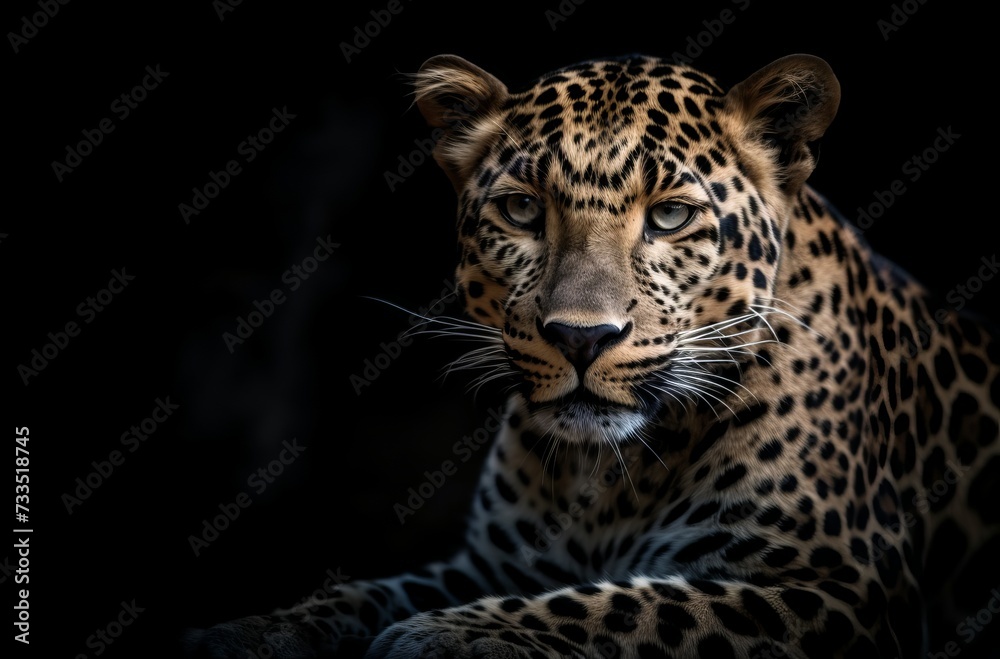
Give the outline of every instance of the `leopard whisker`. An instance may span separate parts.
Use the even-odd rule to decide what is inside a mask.
[[[677,348],[680,351],[693,351],[716,350],[734,350],[765,344],[781,344],[776,338],[769,338],[760,340],[740,343],[730,346],[705,347],[695,346],[685,346]]]
[[[749,407],[745,400],[734,390],[733,390],[714,380],[720,380],[743,389],[751,396],[756,397],[753,393],[743,385],[723,376],[702,371],[688,370],[677,369],[677,377],[683,377],[692,378],[710,385],[714,386],[718,389],[738,398],[744,406]]]
[[[765,305],[750,305],[752,309],[763,309],[773,314],[781,315],[796,323],[803,328],[819,336],[823,336],[821,333],[799,318],[786,311]],[[800,313],[804,313],[802,311],[796,308],[795,310]],[[780,302],[780,300],[775,299],[775,300]]]
[[[696,364],[719,363],[726,363],[733,364],[738,363],[731,359],[702,359],[694,357],[681,357],[672,360],[672,363],[679,364]]]
[[[685,402],[680,399],[673,391],[652,384],[648,382],[639,385],[645,388],[667,394],[669,396],[681,406],[685,406]],[[666,385],[670,383],[662,383]]]
[[[723,334],[720,332],[715,336],[709,336],[698,338],[690,338],[679,341],[678,344],[683,345],[689,343],[708,340],[731,339],[740,336],[764,331],[763,328],[758,327],[754,327],[731,334]]]
[[[677,385],[689,389],[697,394],[701,396],[707,396],[715,400],[726,408],[734,417],[737,416],[734,410],[724,401],[709,390],[702,386],[688,381],[675,382]],[[713,406],[706,400],[704,401],[715,411]],[[718,414],[716,411],[716,415],[718,418]]]
[[[766,325],[768,329],[771,333],[774,338],[774,342],[781,343],[776,332],[773,327],[762,314],[754,310],[755,315]]]
[[[484,340],[502,341],[502,333],[494,328],[480,325],[470,325],[454,323],[451,319],[427,318],[404,332],[402,336],[411,336],[428,335],[434,337],[441,337],[462,336]],[[432,323],[436,323],[440,327],[428,328]]]
[[[473,396],[477,396],[482,387],[491,382],[502,379],[512,377],[514,373],[507,371],[498,370],[492,373],[488,372],[479,376],[467,387],[466,391],[471,392]],[[512,383],[511,387],[517,386]]]
[[[669,467],[665,464],[660,456],[647,442],[643,437],[641,433],[637,432],[636,434],[636,438],[640,442],[652,453],[659,463],[663,466],[665,470],[669,471]]]
[[[747,344],[747,346],[725,347],[726,346],[710,347],[686,347],[682,349],[685,352],[695,352],[699,353],[706,352],[721,352],[729,354],[742,354],[752,356],[756,353],[741,349],[741,348],[757,344]],[[759,342],[762,343],[776,343],[772,340]]]
[[[710,403],[701,394],[696,387],[683,383],[664,379],[662,383],[675,387],[681,393],[685,394],[689,398],[693,404],[697,404],[696,398],[701,399],[712,411],[715,415],[717,419],[720,419],[718,413]],[[667,393],[665,390],[654,386],[654,388]]]
[[[689,339],[704,338],[708,338],[711,334],[745,322],[754,318],[753,314],[747,314],[728,319],[690,330],[682,330],[676,334],[683,337],[681,341]]]
[[[637,502],[639,501],[638,493],[632,480],[623,456],[620,449],[617,445],[617,442],[605,436],[602,443],[607,443],[618,458],[619,462],[622,466],[623,472],[630,485]]]

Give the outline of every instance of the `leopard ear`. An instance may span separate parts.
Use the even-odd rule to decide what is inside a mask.
[[[800,53],[781,58],[762,68],[730,89],[724,103],[742,127],[742,139],[762,146],[770,160],[780,168],[781,187],[787,194],[795,194],[815,168],[817,156],[816,143],[832,122],[840,102],[840,85],[827,62],[817,57]]]
[[[496,124],[484,120],[498,109],[507,95],[507,88],[497,78],[464,59],[454,55],[438,55],[424,62],[415,77],[415,102],[428,124],[436,128],[435,132],[439,137],[434,152],[435,158],[457,188],[467,177],[473,163],[486,145],[486,140],[497,132]]]

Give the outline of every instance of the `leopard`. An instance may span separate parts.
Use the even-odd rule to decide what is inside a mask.
[[[433,157],[456,191],[458,256],[455,274],[463,318],[425,318],[428,327],[476,341],[451,367],[510,383],[466,519],[462,548],[411,573],[339,584],[332,595],[190,633],[191,656],[239,657],[263,647],[271,657],[463,658],[892,657],[996,656],[1000,635],[982,621],[1000,610],[1000,349],[992,322],[941,304],[926,286],[874,250],[856,227],[807,182],[819,163],[819,145],[840,106],[841,85],[827,61],[807,53],[781,57],[728,88],[692,65],[639,54],[583,62],[553,71],[515,90],[457,54],[427,59],[413,78],[414,104],[436,135]]]

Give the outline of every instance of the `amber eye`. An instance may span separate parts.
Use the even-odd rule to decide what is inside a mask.
[[[688,224],[695,215],[695,209],[689,205],[673,202],[664,202],[651,207],[647,215],[647,226],[656,233],[674,233]]]
[[[540,200],[532,196],[523,194],[513,194],[501,198],[496,201],[497,207],[505,219],[519,228],[532,229],[536,227],[544,217],[544,207]]]

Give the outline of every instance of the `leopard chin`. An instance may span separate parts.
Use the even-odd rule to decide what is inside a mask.
[[[545,439],[549,438],[587,445],[614,444],[624,444],[642,437],[645,430],[655,423],[659,404],[658,400],[640,407],[632,407],[605,400],[582,388],[556,400],[539,403],[529,402],[521,393],[515,396],[516,401],[524,410],[530,425]]]

